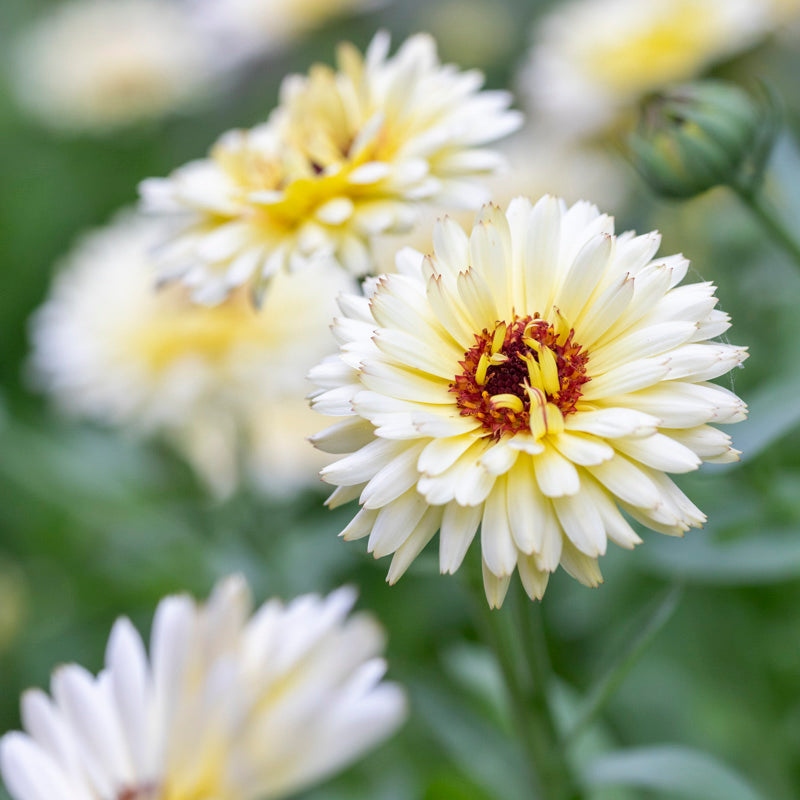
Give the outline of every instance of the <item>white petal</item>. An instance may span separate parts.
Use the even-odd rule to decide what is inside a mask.
[[[693,471],[700,466],[701,460],[693,451],[666,435],[657,433],[648,437],[628,438],[622,437],[614,440],[614,447],[631,458],[655,469],[676,473],[683,473]]]
[[[419,475],[417,468],[417,462],[421,452],[425,446],[425,442],[421,442],[407,448],[393,459],[370,479],[361,494],[359,502],[367,509],[380,508],[395,500],[409,489],[416,485]]]
[[[579,494],[552,499],[553,506],[563,529],[567,537],[578,550],[593,558],[604,554],[606,550],[606,538],[604,524],[597,509],[590,499]],[[564,556],[562,552],[562,564]]]
[[[429,475],[439,475],[452,466],[455,462],[474,441],[474,437],[468,433],[460,436],[433,439],[426,445],[419,458],[417,467],[420,472]]]
[[[441,523],[440,540],[440,572],[453,574],[459,567],[474,537],[481,519],[483,510],[481,506],[461,506],[452,501],[445,506]]]
[[[536,559],[532,556],[528,556],[521,553],[518,559],[518,570],[521,581],[526,592],[531,600],[540,600],[544,594],[549,580],[549,572],[542,570],[537,566]]]
[[[614,449],[603,441],[589,434],[577,433],[570,433],[565,431],[551,438],[554,447],[566,458],[577,465],[595,465],[611,459],[614,454]]]
[[[482,570],[485,594],[489,605],[491,609],[497,609],[501,608],[510,584],[510,576],[498,577],[492,573],[484,562],[482,566]]]
[[[565,428],[569,430],[580,431],[606,438],[615,438],[621,436],[644,436],[654,434],[661,421],[656,417],[642,412],[620,407],[621,408],[608,408],[591,411],[583,411],[565,416]]]
[[[577,471],[571,463],[555,450],[552,445],[546,444],[544,452],[532,458],[537,482],[542,494],[548,497],[558,497],[576,493],[579,489],[580,483]]]
[[[513,574],[516,565],[517,551],[513,543],[508,515],[506,495],[506,477],[499,477],[485,502],[481,527],[481,546],[484,563],[495,576],[504,576]]]
[[[400,546],[393,557],[387,577],[387,581],[392,585],[396,582],[433,537],[440,526],[442,518],[442,508],[430,507],[407,540]]]
[[[380,558],[393,552],[405,542],[414,530],[429,506],[424,499],[415,489],[411,489],[402,496],[389,505],[381,509],[374,523],[368,544],[368,551],[374,554],[375,558]]]

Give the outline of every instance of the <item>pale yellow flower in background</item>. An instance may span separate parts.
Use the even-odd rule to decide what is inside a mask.
[[[61,131],[103,133],[175,113],[190,104],[208,90],[211,79],[204,40],[177,4],[161,0],[73,0],[59,6],[22,35],[15,48],[14,88],[21,104],[44,124]]]
[[[424,34],[409,38],[391,58],[388,35],[378,34],[363,57],[349,44],[339,48],[338,71],[322,65],[313,66],[308,76],[290,76],[283,81],[279,106],[266,123],[248,131],[232,131],[220,138],[208,158],[185,165],[166,179],[151,179],[142,183],[143,208],[173,222],[173,233],[159,255],[160,274],[166,279],[179,279],[191,288],[196,302],[217,304],[235,287],[247,284],[259,292],[273,275],[321,260],[336,263],[357,276],[375,270],[370,246],[375,235],[411,229],[423,202],[446,208],[476,207],[488,196],[481,180],[501,164],[498,154],[481,146],[516,129],[522,121],[518,112],[508,110],[511,99],[506,91],[480,91],[483,75],[439,63],[434,41]]]
[[[106,651],[105,667],[96,677],[76,663],[59,667],[51,678],[52,698],[39,689],[28,690],[21,699],[24,732],[8,732],[0,741],[0,770],[13,800],[199,800],[257,800],[286,797],[342,768],[393,733],[405,716],[405,698],[398,686],[381,680],[385,671],[383,631],[369,615],[350,614],[355,592],[343,587],[326,597],[304,595],[286,604],[272,599],[253,612],[251,595],[243,579],[234,576],[219,582],[207,603],[199,606],[185,594],[161,600],[152,623],[149,658],[141,637],[126,617],[115,622]]]
[[[525,198],[514,199],[505,213],[493,205],[483,208],[470,234],[448,218],[434,228],[434,254],[427,258],[408,248],[397,254],[398,272],[368,283],[368,297],[343,296],[333,330],[341,351],[313,369],[311,377],[320,388],[312,403],[320,413],[345,419],[311,439],[320,449],[343,456],[322,471],[323,479],[338,487],[328,501],[332,507],[357,498],[362,508],[343,532],[345,540],[369,536],[368,550],[378,557],[394,554],[387,579],[394,583],[438,531],[441,572],[457,571],[479,527],[486,597],[492,606],[500,606],[515,570],[532,598],[542,597],[550,574],[560,565],[590,587],[601,582],[598,560],[610,541],[628,549],[641,541],[620,509],[649,528],[674,536],[701,525],[706,518],[666,474],[693,471],[704,461],[736,460],[729,436],[708,424],[743,420],[746,406],[733,392],[708,382],[745,360],[745,349],[711,340],[729,328],[729,316],[716,309],[715,287],[707,282],[680,286],[689,264],[681,255],[656,258],[660,235],[614,234],[614,220],[584,201],[568,208],[563,201],[546,195],[534,206]]]
[[[528,125],[498,145],[498,150],[508,165],[487,179],[487,186],[495,204],[504,207],[516,196],[540,197],[545,194],[552,194],[563,198],[569,203],[588,197],[603,196],[606,209],[613,210],[621,208],[627,197],[626,176],[630,166],[613,153],[599,146],[573,141],[563,141],[540,130],[534,125]],[[378,237],[373,246],[378,273],[395,272],[395,255],[402,247],[410,247],[426,255],[433,252],[433,231],[435,222],[443,216],[442,211],[429,207],[421,221],[411,233]],[[475,218],[474,209],[447,214],[463,227],[470,228]]]
[[[771,21],[768,5],[760,0],[572,0],[559,5],[539,23],[528,59],[518,78],[519,88],[538,124],[556,131],[562,136],[582,136],[598,132],[610,125],[647,92],[700,75],[707,67],[755,44],[769,29]]]
[[[163,434],[180,450],[216,494],[226,496],[244,479],[268,492],[280,495],[318,482],[317,472],[323,464],[304,440],[319,423],[304,399],[310,387],[304,377],[309,368],[333,349],[328,328],[338,291],[354,286],[340,271],[317,266],[301,277],[280,275],[260,314],[240,290],[214,309],[194,305],[181,285],[155,289],[155,275],[149,251],[158,235],[153,222],[129,214],[120,217],[110,226],[86,236],[67,259],[44,306],[36,313],[31,330],[33,343],[32,366],[36,381],[68,412],[141,433]]]

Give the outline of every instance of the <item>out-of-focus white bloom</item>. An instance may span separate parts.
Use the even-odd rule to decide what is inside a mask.
[[[260,314],[241,290],[215,309],[195,306],[182,286],[155,288],[155,275],[148,251],[157,235],[153,221],[125,214],[107,228],[88,235],[69,256],[47,302],[34,317],[32,366],[39,383],[69,412],[146,432],[163,433],[180,449],[209,485],[220,495],[228,494],[245,475],[269,492],[280,493],[315,483],[321,463],[304,440],[319,422],[303,400],[309,389],[304,376],[311,366],[331,351],[328,324],[335,308],[334,297],[343,288],[353,286],[340,271],[318,266],[302,276],[280,275]]]
[[[499,606],[516,569],[530,597],[540,597],[559,562],[575,578],[592,587],[602,580],[597,559],[606,552],[607,539],[629,549],[640,541],[619,508],[653,530],[677,536],[706,519],[666,474],[693,471],[704,461],[736,460],[729,436],[708,424],[743,420],[745,404],[730,391],[708,382],[744,360],[745,349],[709,340],[729,328],[729,316],[716,310],[713,284],[678,285],[689,267],[683,256],[654,257],[660,242],[659,234],[614,236],[613,220],[584,201],[571,206],[547,195],[534,206],[525,198],[514,199],[505,214],[496,206],[484,206],[470,234],[446,218],[434,229],[434,255],[425,258],[410,249],[398,253],[398,273],[375,280],[367,297],[343,296],[333,330],[342,351],[311,371],[320,390],[313,401],[318,412],[346,419],[312,438],[318,447],[344,456],[323,470],[323,479],[338,487],[328,501],[333,506],[358,498],[362,508],[343,532],[346,540],[369,536],[368,550],[378,557],[394,553],[388,581],[396,581],[439,529],[441,571],[457,570],[479,526],[485,586],[489,605]]]
[[[205,91],[210,81],[203,41],[188,17],[181,13],[178,6],[165,0],[72,0],[57,8],[21,38],[16,49],[15,89],[21,103],[44,123],[58,131],[103,132],[162,116],[179,110]]]
[[[573,0],[558,7],[540,23],[529,59],[519,78],[521,92],[528,98],[532,114],[563,136],[592,133],[614,121],[617,115],[645,93],[699,75],[708,65],[753,45],[764,33],[770,22],[767,4],[756,0]]]
[[[348,616],[355,594],[345,587],[324,598],[307,594],[286,605],[277,600],[268,601],[251,616],[252,601],[244,580],[234,576],[219,583],[205,606],[197,606],[189,596],[170,596],[159,603],[152,626],[149,659],[140,636],[126,617],[115,622],[107,647],[105,669],[96,677],[78,665],[61,666],[52,674],[52,698],[40,690],[28,690],[22,697],[23,732],[9,732],[0,741],[0,768],[13,800],[197,800],[201,798],[248,800],[284,797],[340,769],[395,730],[405,715],[404,695],[396,685],[381,681],[386,665],[380,657],[385,641],[378,624],[363,614]]]
[[[159,257],[162,277],[179,278],[193,289],[194,300],[208,304],[219,302],[232,288],[248,283],[260,289],[275,273],[319,260],[333,260],[356,275],[375,269],[369,247],[374,235],[410,229],[423,201],[443,207],[476,208],[487,196],[480,179],[502,163],[497,153],[480,147],[520,126],[520,113],[507,110],[511,98],[507,92],[480,92],[482,74],[439,64],[433,39],[423,34],[408,39],[393,57],[388,57],[389,36],[378,34],[363,57],[350,44],[339,47],[338,72],[317,64],[307,76],[291,76],[283,82],[280,104],[267,123],[248,131],[231,131],[218,142],[207,159],[186,164],[167,179],[145,180],[142,189],[145,209],[172,219],[176,227],[171,241]]]
[[[224,56],[233,65],[261,53],[280,49],[307,31],[319,27],[335,17],[373,8],[382,4],[385,0],[188,0],[191,12],[203,29],[228,52]]]
[[[605,208],[612,210],[621,206],[626,196],[626,172],[630,167],[603,147],[575,141],[562,141],[533,125],[527,126],[499,145],[498,150],[509,165],[486,179],[493,204],[505,207],[517,196],[539,197],[545,194],[552,194],[563,198],[569,203],[588,197],[603,196]],[[428,207],[423,219],[409,234],[378,237],[373,246],[378,273],[395,272],[395,255],[402,247],[410,247],[426,255],[433,252],[432,234],[436,220],[442,216],[442,211]],[[471,227],[475,217],[474,209],[447,214],[465,229]]]

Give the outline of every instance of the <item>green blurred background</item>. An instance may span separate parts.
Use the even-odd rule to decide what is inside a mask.
[[[413,714],[400,735],[332,782],[303,796],[315,800],[455,800],[528,797],[514,773],[521,762],[495,666],[477,642],[473,602],[461,577],[439,577],[433,544],[395,588],[383,583],[388,564],[365,556],[363,543],[346,545],[335,537],[353,510],[325,511],[323,490],[276,502],[243,492],[222,504],[211,502],[188,468],[162,444],[135,442],[115,432],[62,419],[25,384],[26,320],[46,294],[53,265],[81,230],[105,223],[118,207],[135,202],[137,182],[200,156],[222,131],[262,121],[274,105],[281,76],[318,60],[331,62],[336,42],[345,37],[363,48],[378,26],[390,29],[396,41],[416,30],[431,30],[438,38],[443,59],[485,69],[491,87],[509,87],[543,3],[485,1],[503,31],[502,46],[491,46],[467,22],[481,1],[398,2],[368,13],[339,19],[293,43],[284,53],[255,62],[223,97],[192,114],[104,138],[58,137],[22,117],[8,89],[7,72],[0,73],[0,271],[0,730],[18,727],[18,696],[24,687],[45,684],[57,663],[75,660],[96,671],[112,621],[125,613],[145,632],[156,603],[163,594],[184,589],[205,597],[216,578],[236,569],[247,574],[257,599],[330,589],[347,581],[360,587],[360,607],[374,610],[388,630],[390,675],[409,687]],[[558,573],[542,603],[553,664],[562,680],[565,713],[613,662],[655,598],[675,582],[684,586],[678,607],[573,754],[582,767],[596,754],[617,748],[672,743],[698,748],[743,775],[757,797],[780,800],[800,797],[800,455],[800,273],[723,189],[679,205],[655,200],[620,157],[617,166],[628,188],[625,202],[609,210],[602,196],[587,198],[617,215],[618,229],[662,230],[664,253],[682,251],[693,261],[694,275],[718,284],[721,307],[732,314],[731,342],[749,345],[751,357],[733,377],[736,391],[751,403],[751,419],[731,430],[746,460],[731,468],[707,468],[680,481],[709,517],[708,527],[675,541],[645,532],[645,543],[633,553],[613,549],[601,563],[607,583],[592,591]],[[800,159],[793,139],[798,127],[800,57],[795,43],[769,41],[716,71],[746,82],[761,76],[775,85],[786,103],[787,130],[776,150],[767,189],[789,221],[800,219]],[[0,45],[5,53],[16,32],[56,4],[39,0],[2,0]],[[592,796],[610,798],[749,796],[612,788]]]

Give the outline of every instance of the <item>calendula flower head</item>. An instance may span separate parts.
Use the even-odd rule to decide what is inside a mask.
[[[124,213],[108,227],[87,235],[67,258],[43,307],[36,313],[31,329],[33,345],[32,366],[35,379],[65,411],[137,432],[163,435],[180,450],[216,494],[226,496],[245,478],[269,493],[280,494],[318,483],[317,471],[325,463],[310,457],[305,438],[319,422],[304,400],[309,388],[304,377],[309,368],[332,350],[327,323],[335,308],[334,295],[352,284],[342,272],[319,265],[304,276],[279,275],[264,309],[259,315],[241,290],[216,308],[193,305],[184,286],[158,287],[149,253],[158,234],[154,221]]]
[[[573,0],[569,4],[560,5],[539,25],[527,65],[520,76],[521,91],[529,98],[531,109],[544,125],[548,123],[563,135],[587,135],[608,127],[639,98],[648,92],[698,76],[709,65],[749,47],[768,29],[770,22],[767,4],[750,0]]]
[[[656,192],[672,197],[691,197],[718,185],[729,185],[748,191],[754,191],[760,183],[778,130],[778,116],[775,106],[767,96],[756,99],[734,83],[707,80],[676,87],[654,95],[644,104],[638,129],[628,137],[633,163]]]
[[[657,233],[614,235],[613,220],[585,201],[570,207],[548,195],[536,203],[517,197],[506,211],[485,205],[470,234],[446,218],[434,229],[434,253],[426,258],[409,249],[398,254],[398,273],[381,277],[370,286],[368,297],[344,296],[333,330],[342,351],[311,371],[320,390],[312,402],[319,412],[346,419],[312,438],[319,448],[345,456],[322,471],[323,479],[338,486],[328,502],[334,506],[358,497],[362,507],[343,533],[346,540],[369,536],[368,550],[378,557],[394,553],[388,581],[395,582],[438,530],[441,572],[457,571],[479,527],[486,595],[491,606],[500,606],[515,569],[532,599],[543,596],[550,574],[560,565],[590,587],[601,581],[597,558],[605,553],[608,539],[628,549],[641,541],[619,509],[651,529],[676,536],[704,522],[705,517],[666,474],[694,471],[702,461],[736,460],[729,437],[711,425],[744,419],[745,405],[733,392],[708,382],[743,361],[745,349],[710,340],[729,328],[729,316],[716,309],[715,287],[707,282],[679,286],[689,265],[681,255],[655,258],[660,238]]]
[[[282,85],[280,104],[263,126],[226,134],[213,148],[209,158],[179,168],[170,178],[146,180],[142,187],[145,208],[175,220],[176,229],[160,257],[161,275],[186,282],[198,302],[212,304],[223,299],[232,288],[248,283],[258,293],[273,274],[318,260],[333,260],[357,276],[374,270],[369,246],[374,235],[410,228],[423,201],[440,206],[477,207],[486,195],[478,179],[498,166],[498,155],[480,146],[517,128],[521,115],[508,109],[511,97],[505,92],[479,92],[483,76],[438,63],[434,41],[423,34],[408,39],[394,56],[388,57],[389,37],[378,34],[363,57],[349,44],[339,48],[338,71],[317,64],[307,76],[289,76]]]
[[[204,41],[189,19],[175,4],[161,0],[73,0],[61,5],[22,36],[16,47],[14,82],[19,101],[35,116],[54,129],[72,132],[104,133],[172,113],[190,103],[206,90],[211,80]]]
[[[188,596],[170,596],[159,603],[152,625],[149,659],[139,634],[125,617],[117,621],[110,634],[103,671],[96,677],[78,665],[61,666],[52,675],[52,698],[39,690],[28,690],[22,697],[23,732],[9,732],[0,741],[0,770],[13,800],[71,800],[93,798],[116,800],[195,800],[202,797],[235,800],[284,797],[336,771],[391,734],[404,717],[404,697],[397,686],[381,681],[386,666],[380,655],[384,647],[383,632],[369,616],[349,615],[355,594],[345,587],[324,598],[310,594],[286,604],[271,599],[251,615],[252,600],[242,578],[232,577],[219,582],[206,605],[199,606]]]

